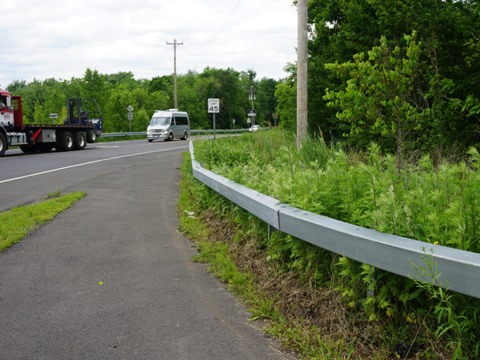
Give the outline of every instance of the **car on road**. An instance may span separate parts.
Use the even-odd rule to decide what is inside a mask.
[[[189,117],[187,112],[178,111],[177,109],[170,109],[168,110],[156,110],[151,119],[147,129],[147,136],[148,142],[152,142],[156,139],[162,139],[165,141],[170,141],[175,138],[185,140],[190,134],[190,126]]]
[[[253,125],[249,128],[249,132],[253,132],[261,129],[259,125]]]

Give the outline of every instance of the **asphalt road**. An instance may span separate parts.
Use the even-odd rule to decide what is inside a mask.
[[[0,359],[265,359],[291,359],[279,351],[276,343],[264,336],[254,323],[248,322],[248,313],[207,270],[205,266],[191,261],[196,251],[192,243],[178,232],[176,210],[182,158],[180,153],[187,150],[188,142],[155,143],[147,144],[145,140],[113,144],[98,144],[82,151],[33,155],[20,155],[14,152],[0,159],[0,211],[34,201],[52,191],[85,191],[88,196],[13,247],[0,253]]]

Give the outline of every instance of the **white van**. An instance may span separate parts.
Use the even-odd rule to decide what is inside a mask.
[[[190,134],[190,124],[188,114],[187,112],[182,112],[177,109],[170,109],[168,110],[156,110],[151,119],[147,129],[147,138],[149,142],[153,142],[156,139],[161,139],[168,141],[175,139],[175,138],[185,140]]]

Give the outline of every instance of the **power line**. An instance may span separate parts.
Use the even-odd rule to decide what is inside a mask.
[[[215,35],[214,39],[213,40],[210,44],[208,48],[200,58],[194,68],[196,70],[198,66],[203,60],[207,53],[209,53],[211,48],[213,47],[216,42],[220,34],[222,34],[225,26],[230,20],[237,8],[241,0],[237,0],[237,1],[234,6],[230,12],[229,16],[225,18],[225,20],[220,28]]]
[[[187,38],[186,40],[189,40],[191,35],[197,33],[199,30],[204,28],[204,23],[211,22],[212,11],[210,10],[217,7],[218,0],[214,0],[207,3],[203,0],[201,10],[194,13],[195,22],[190,20],[190,14],[195,11],[195,7],[193,6],[188,7],[190,13],[182,15],[180,18],[184,19],[183,25],[191,25],[187,28],[186,26],[182,26],[180,33],[184,33]]]

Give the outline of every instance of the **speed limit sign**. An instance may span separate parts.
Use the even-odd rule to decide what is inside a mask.
[[[220,102],[218,98],[209,98],[208,101],[208,113],[219,113],[220,111]]]

